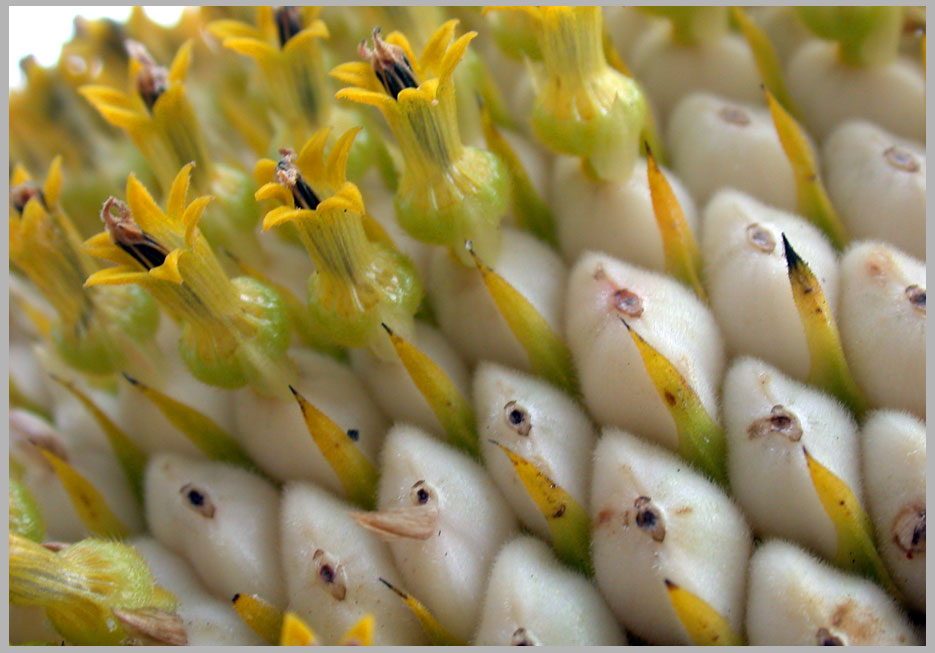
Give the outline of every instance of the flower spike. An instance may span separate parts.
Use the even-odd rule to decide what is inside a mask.
[[[455,92],[454,71],[476,33],[471,31],[454,40],[456,20],[451,20],[439,27],[427,42],[420,57],[415,55],[406,37],[397,31],[383,38],[378,27],[372,32],[372,46],[361,42],[358,53],[367,61],[345,63],[331,71],[331,75],[349,85],[337,93],[337,98],[375,106],[382,112],[399,145],[404,164],[395,199],[397,216],[401,226],[415,238],[425,242],[449,246],[454,255],[466,265],[472,264],[462,247],[464,240],[472,240],[486,260],[495,260],[499,251],[499,223],[508,206],[509,184],[507,172],[495,154],[463,144],[458,122]]]
[[[289,149],[282,149],[279,163],[264,159],[256,166],[266,183],[255,194],[256,200],[272,199],[282,203],[264,216],[264,230],[288,222],[293,223],[317,270],[308,281],[310,318],[318,330],[329,335],[335,344],[351,347],[370,346],[378,356],[392,359],[395,355],[380,324],[386,322],[408,335],[412,332],[414,315],[421,301],[422,291],[415,269],[410,261],[386,243],[369,237],[367,223],[373,220],[367,214],[359,189],[346,179],[345,169],[358,128],[342,134],[325,158],[330,127],[315,133],[298,154]]]

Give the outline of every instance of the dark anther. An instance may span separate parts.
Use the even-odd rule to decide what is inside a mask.
[[[319,573],[323,580],[327,583],[333,583],[335,576],[334,570],[328,565],[322,565],[319,571]]]
[[[359,440],[359,430],[357,429],[348,429],[347,434],[351,440],[355,441],[355,442]]]
[[[771,408],[770,415],[754,421],[747,429],[748,435],[751,439],[774,434],[781,435],[794,442],[801,440],[803,433],[801,425],[796,415],[781,405],[775,405]]]
[[[643,309],[642,301],[640,296],[625,288],[621,288],[614,292],[612,301],[615,308],[620,312],[631,317],[638,317],[642,315]]]
[[[292,192],[296,207],[309,210],[315,210],[320,202],[312,189],[304,180],[299,169],[295,164],[296,156],[294,151],[288,148],[281,148],[279,151],[281,158],[275,170],[275,178],[278,183],[288,188]]]
[[[183,486],[180,490],[180,494],[185,497],[188,506],[206,518],[211,518],[214,516],[216,509],[209,497],[206,491],[197,487],[190,483]]]
[[[907,559],[911,559],[917,555],[925,554],[926,544],[926,511],[924,503],[909,505],[899,512],[894,521],[892,529],[893,533],[893,540],[897,546],[905,555]]]
[[[428,503],[432,496],[432,495],[424,480],[420,480],[413,485],[413,497],[418,505],[424,505]]]
[[[278,7],[275,11],[275,20],[278,30],[280,45],[284,47],[290,39],[302,31],[302,22],[301,9],[296,6],[284,6]]]
[[[32,182],[25,182],[10,189],[10,201],[16,211],[22,213],[27,203],[34,198],[38,198],[41,204],[45,207],[45,199],[41,188],[36,184]]]
[[[347,590],[346,577],[341,564],[335,557],[321,549],[317,549],[311,558],[316,565],[319,576],[325,584],[329,593],[337,600],[344,600]]]
[[[101,211],[101,218],[107,230],[111,237],[111,241],[132,257],[146,269],[150,270],[163,264],[169,252],[167,248],[159,243],[139,227],[133,218],[128,205],[111,196],[104,204]]]
[[[520,627],[515,630],[512,636],[511,645],[516,646],[535,646],[540,644],[533,633],[524,627]]]
[[[414,88],[418,86],[412,66],[401,47],[386,42],[380,36],[380,27],[375,27],[372,32],[373,50],[368,47],[365,39],[359,43],[358,52],[361,57],[370,62],[375,74],[389,95],[396,99],[401,91],[406,88]]]
[[[136,60],[142,65],[136,80],[137,89],[148,108],[151,110],[160,96],[169,88],[169,77],[167,68],[158,65],[143,45],[131,39],[126,39],[125,44],[126,50],[130,57]]]

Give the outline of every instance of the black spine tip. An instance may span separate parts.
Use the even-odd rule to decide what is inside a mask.
[[[798,267],[801,260],[789,242],[784,232],[781,234],[784,251],[784,255],[786,259],[788,268],[792,270]]]
[[[647,158],[649,158],[653,157],[652,151],[650,145],[648,141],[644,140],[643,143],[645,149],[647,154]]]
[[[288,386],[290,390],[294,397],[298,398],[299,394],[295,388],[290,384]]]
[[[383,584],[389,588],[394,589],[391,583],[388,582],[388,581],[381,577],[377,579]]]
[[[386,323],[382,322],[381,321],[381,325],[386,332],[391,336],[395,335],[394,334],[394,333],[391,329]]]
[[[236,603],[240,597],[241,595],[240,593],[236,593],[232,598],[232,603]]]
[[[678,586],[670,580],[667,578],[663,580],[667,588],[670,589],[677,588]]]
[[[619,317],[620,321],[621,321],[628,331],[628,332],[631,331],[631,328],[627,321],[622,317]]]
[[[499,442],[493,439],[488,439],[488,443],[489,442],[497,446],[501,446]]]
[[[123,377],[130,383],[135,386],[137,386],[141,385],[139,381],[130,375],[126,372],[122,372]]]

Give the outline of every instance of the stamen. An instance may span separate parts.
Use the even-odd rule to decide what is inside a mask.
[[[150,270],[163,264],[169,252],[167,248],[159,243],[139,227],[135,221],[127,204],[113,197],[109,197],[105,202],[101,211],[101,218],[104,223],[113,243],[131,256],[146,269]]]
[[[406,88],[416,88],[418,85],[415,79],[415,73],[402,48],[384,41],[380,36],[380,27],[376,26],[372,33],[373,49],[368,48],[366,38],[358,44],[358,53],[360,57],[370,62],[376,75],[389,95],[396,99],[401,91]]]
[[[302,18],[300,8],[296,6],[284,6],[276,9],[274,14],[279,36],[280,46],[285,46],[290,39],[302,31]]]
[[[127,52],[131,58],[135,59],[143,65],[136,80],[137,88],[147,106],[151,110],[158,99],[168,88],[169,83],[168,76],[168,70],[163,66],[158,65],[143,45],[131,39],[126,39],[125,44]]]
[[[17,212],[22,213],[26,205],[31,199],[36,198],[45,206],[45,200],[44,195],[40,187],[33,182],[25,182],[10,189],[10,201]]]
[[[315,210],[320,202],[312,189],[305,181],[295,163],[296,155],[294,151],[288,148],[280,148],[279,152],[282,158],[277,165],[275,172],[275,178],[278,183],[291,190],[297,207],[309,210]]]

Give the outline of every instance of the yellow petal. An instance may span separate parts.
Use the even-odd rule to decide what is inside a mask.
[[[99,285],[144,284],[148,281],[148,273],[140,270],[131,268],[127,266],[118,266],[116,267],[104,268],[90,275],[83,285],[87,287]]]
[[[96,85],[86,85],[79,88],[78,90],[81,95],[99,110],[103,107],[111,107],[117,109],[122,109],[128,111],[137,111],[140,107],[133,97],[124,92],[106,86]]]
[[[446,51],[453,38],[456,27],[459,23],[458,19],[452,19],[447,21],[443,24],[433,33],[424,47],[419,61],[425,72],[432,71],[436,76]]]
[[[231,38],[250,38],[262,40],[262,35],[256,28],[241,21],[225,19],[213,21],[206,26],[209,32],[221,41]]]
[[[315,634],[307,624],[299,617],[295,613],[287,612],[284,616],[279,641],[279,646],[311,646],[317,644],[317,639]]]
[[[802,450],[806,460],[811,479],[822,505],[835,527],[838,538],[838,549],[835,561],[841,567],[861,574],[879,583],[895,597],[901,600],[901,595],[891,579],[874,545],[872,524],[869,517],[852,491],[843,481],[809,454],[804,445]]]
[[[419,390],[442,425],[450,442],[476,457],[478,453],[478,447],[475,417],[472,407],[441,367],[413,345],[394,333],[384,324],[384,328],[388,332],[395,350],[413,382]]]
[[[811,363],[808,382],[838,398],[860,418],[867,409],[866,400],[853,378],[844,354],[837,326],[820,283],[804,260],[798,256],[784,234],[782,234],[785,255],[792,294],[805,332]]]
[[[724,432],[718,423],[709,415],[698,396],[685,378],[672,363],[625,322],[621,320],[631,336],[640,354],[647,372],[653,384],[673,418],[679,438],[678,450],[679,454],[717,482],[725,486],[727,482],[726,463],[726,444]]]
[[[329,75],[349,85],[376,92],[385,93],[381,84],[374,73],[370,64],[366,62],[355,61],[341,64],[337,66],[330,71]]]
[[[392,114],[397,109],[396,100],[385,94],[385,92],[378,92],[361,88],[345,88],[338,91],[335,96],[338,99],[344,99],[363,104],[374,106],[386,113]]]
[[[190,65],[193,43],[190,38],[180,47],[170,67],[169,74],[169,84],[179,84],[183,83]]]
[[[123,250],[119,249],[112,241],[108,232],[104,231],[91,237],[82,244],[81,250],[91,256],[107,260],[112,260],[111,256],[117,252],[124,254]],[[131,265],[133,261],[125,261],[126,265]]]
[[[128,178],[126,189],[126,198],[134,220],[144,231],[151,232],[156,231],[159,227],[164,225],[165,219],[164,215],[148,191],[132,172]]]
[[[173,182],[168,195],[167,204],[167,215],[174,217],[179,218],[184,210],[190,181],[191,171],[194,166],[194,162],[190,162],[182,167]]]
[[[647,146],[647,162],[648,180],[653,208],[663,245],[666,271],[693,289],[698,297],[707,303],[707,297],[700,280],[701,259],[697,243],[686,221],[683,210],[668,181]]]
[[[527,353],[533,373],[541,376],[573,396],[578,396],[579,392],[576,374],[570,351],[562,339],[529,301],[500,275],[480,261],[473,251],[469,250],[488,290],[498,309],[512,332]]]
[[[334,188],[338,188],[342,186],[346,180],[346,166],[353,143],[357,135],[362,129],[362,127],[355,127],[344,133],[338,140],[332,148],[325,163],[325,177],[329,184]]]
[[[168,254],[162,264],[149,271],[149,275],[154,279],[176,284],[182,284],[184,280],[179,270],[179,260],[185,251],[181,249],[175,249]]]
[[[214,196],[201,196],[192,201],[181,216],[181,223],[184,229],[184,242],[187,247],[191,247],[199,220],[208,204],[214,200]]]
[[[10,179],[10,186],[16,186],[31,180],[31,176],[22,164],[18,163],[14,166],[14,169]]]
[[[257,202],[263,201],[269,199],[273,199],[277,200],[291,209],[294,208],[294,198],[291,192],[285,187],[277,182],[269,182],[260,187],[255,193],[254,198]]]
[[[275,61],[275,58],[279,56],[279,51],[263,41],[251,38],[229,38],[222,43],[226,47],[244,55],[250,56],[260,61]]]
[[[341,640],[340,645],[372,646],[373,633],[375,619],[372,614],[366,614],[347,631]]]
[[[680,621],[687,632],[692,643],[699,646],[717,645],[734,646],[744,646],[743,638],[733,630],[727,620],[710,606],[706,601],[666,579],[665,581],[670,601]]]
[[[309,43],[316,42],[320,39],[326,39],[331,36],[324,22],[320,20],[316,20],[311,25],[290,38],[283,49],[284,52],[289,53],[293,51],[300,51],[308,46]]]
[[[70,498],[77,514],[90,534],[97,537],[123,539],[129,535],[129,531],[114,514],[101,494],[91,483],[68,463],[50,451],[40,448],[41,453],[51,465]]]
[[[446,52],[442,61],[439,67],[438,78],[445,79],[452,75],[455,68],[464,56],[470,42],[477,36],[477,32],[472,31],[465,34],[456,40]]]
[[[324,175],[324,150],[332,128],[328,126],[315,132],[312,136],[304,145],[296,158],[296,163],[303,175],[307,176],[307,180],[315,181],[321,179]]]
[[[124,374],[129,382],[155,405],[171,424],[184,435],[210,459],[229,463],[249,469],[255,469],[256,465],[233,438],[210,418],[198,411],[129,376]]]
[[[62,158],[60,154],[54,158],[50,166],[43,189],[43,193],[46,206],[50,207],[54,207],[58,205],[63,182],[62,167]]]
[[[448,632],[423,604],[410,594],[396,587],[383,578],[378,578],[381,582],[403,600],[417,619],[432,644],[438,646],[463,646],[467,643],[461,641]]]
[[[52,379],[63,386],[83,404],[89,411],[109,442],[134,494],[142,506],[143,500],[143,482],[147,458],[147,454],[96,405],[94,401],[71,382],[52,374]]]
[[[251,629],[270,644],[278,643],[283,627],[284,616],[281,610],[255,594],[251,595],[238,593],[233,598],[233,605],[238,614]]]
[[[785,85],[782,68],[782,63],[774,46],[765,31],[740,7],[735,6],[731,8],[733,17],[748,43],[754,58],[758,72],[765,86],[787,111],[794,115],[798,115]]]
[[[277,162],[267,158],[265,158],[258,161],[254,169],[254,179],[256,183],[261,185],[273,182],[273,180]]]
[[[282,206],[272,210],[265,215],[263,221],[263,229],[268,230],[271,228],[290,221],[297,220],[303,217],[313,217],[315,212],[304,209],[296,209],[290,206]]]
[[[309,402],[296,390],[289,386],[300,408],[309,433],[323,455],[338,477],[349,500],[367,509],[374,508],[377,494],[378,472],[373,463],[367,459],[347,433]]]
[[[589,576],[593,576],[593,567],[590,554],[590,519],[585,508],[530,461],[497,442],[491,441],[507,455],[524,487],[532,500],[545,518],[552,537],[552,543],[559,558],[568,564]]]

